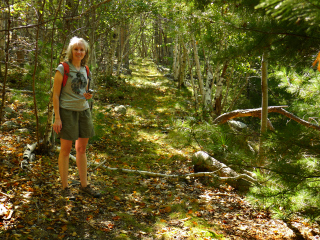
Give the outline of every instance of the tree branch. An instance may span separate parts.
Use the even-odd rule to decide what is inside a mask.
[[[215,124],[222,124],[234,118],[251,116],[252,117],[261,117],[261,108],[258,108],[254,109],[250,109],[236,110],[231,112],[225,113],[216,118],[213,122]],[[274,112],[279,113],[307,127],[320,131],[320,126],[317,125],[304,120],[285,110],[282,108],[289,107],[287,106],[272,106],[268,107],[268,112]]]
[[[203,172],[191,173],[182,175],[174,174],[167,174],[151,172],[139,170],[126,169],[107,167],[103,165],[105,161],[103,163],[98,165],[98,167],[93,168],[96,169],[101,167],[101,168],[112,171],[117,171],[125,173],[131,173],[153,177],[160,177],[174,179],[184,179],[200,177],[213,177],[218,179],[222,181],[234,180],[243,179],[249,182],[256,182],[256,179],[253,178],[245,174],[239,174],[235,176],[225,177],[221,177],[216,174],[216,172],[220,172],[221,168],[213,172]],[[76,161],[76,157],[70,154],[69,156],[71,160]],[[57,147],[57,150],[60,151],[60,147]]]

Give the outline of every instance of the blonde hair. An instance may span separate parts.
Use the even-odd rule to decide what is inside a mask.
[[[85,66],[87,64],[89,57],[90,50],[88,42],[83,39],[84,38],[72,37],[66,51],[66,60],[69,60],[67,61],[72,62],[73,55],[72,52],[73,46],[77,44],[82,43],[84,45],[86,54],[85,55],[81,62],[81,66]]]

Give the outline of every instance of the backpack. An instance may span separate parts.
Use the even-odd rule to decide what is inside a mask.
[[[62,84],[63,88],[65,86],[67,81],[70,70],[69,68],[69,64],[66,62],[62,62],[59,64],[62,64],[64,68],[64,72]],[[87,77],[90,82],[90,78],[89,75],[90,73],[89,68],[86,64],[85,68],[86,66]]]

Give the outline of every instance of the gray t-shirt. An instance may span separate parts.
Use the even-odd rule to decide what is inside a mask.
[[[85,93],[87,84],[87,74],[85,66],[81,68],[79,72],[70,62],[66,62],[69,64],[69,75],[67,80],[66,85],[61,87],[60,104],[61,108],[74,111],[81,111],[85,110],[89,108],[88,102],[83,95]],[[64,76],[64,68],[62,64],[60,64],[56,69]]]

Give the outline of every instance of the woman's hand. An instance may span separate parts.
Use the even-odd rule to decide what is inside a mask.
[[[84,96],[87,100],[92,98],[93,95],[89,93],[88,94],[87,92],[83,94]]]
[[[57,134],[61,131],[62,127],[62,123],[61,119],[55,119],[55,121],[53,125],[53,129]]]

